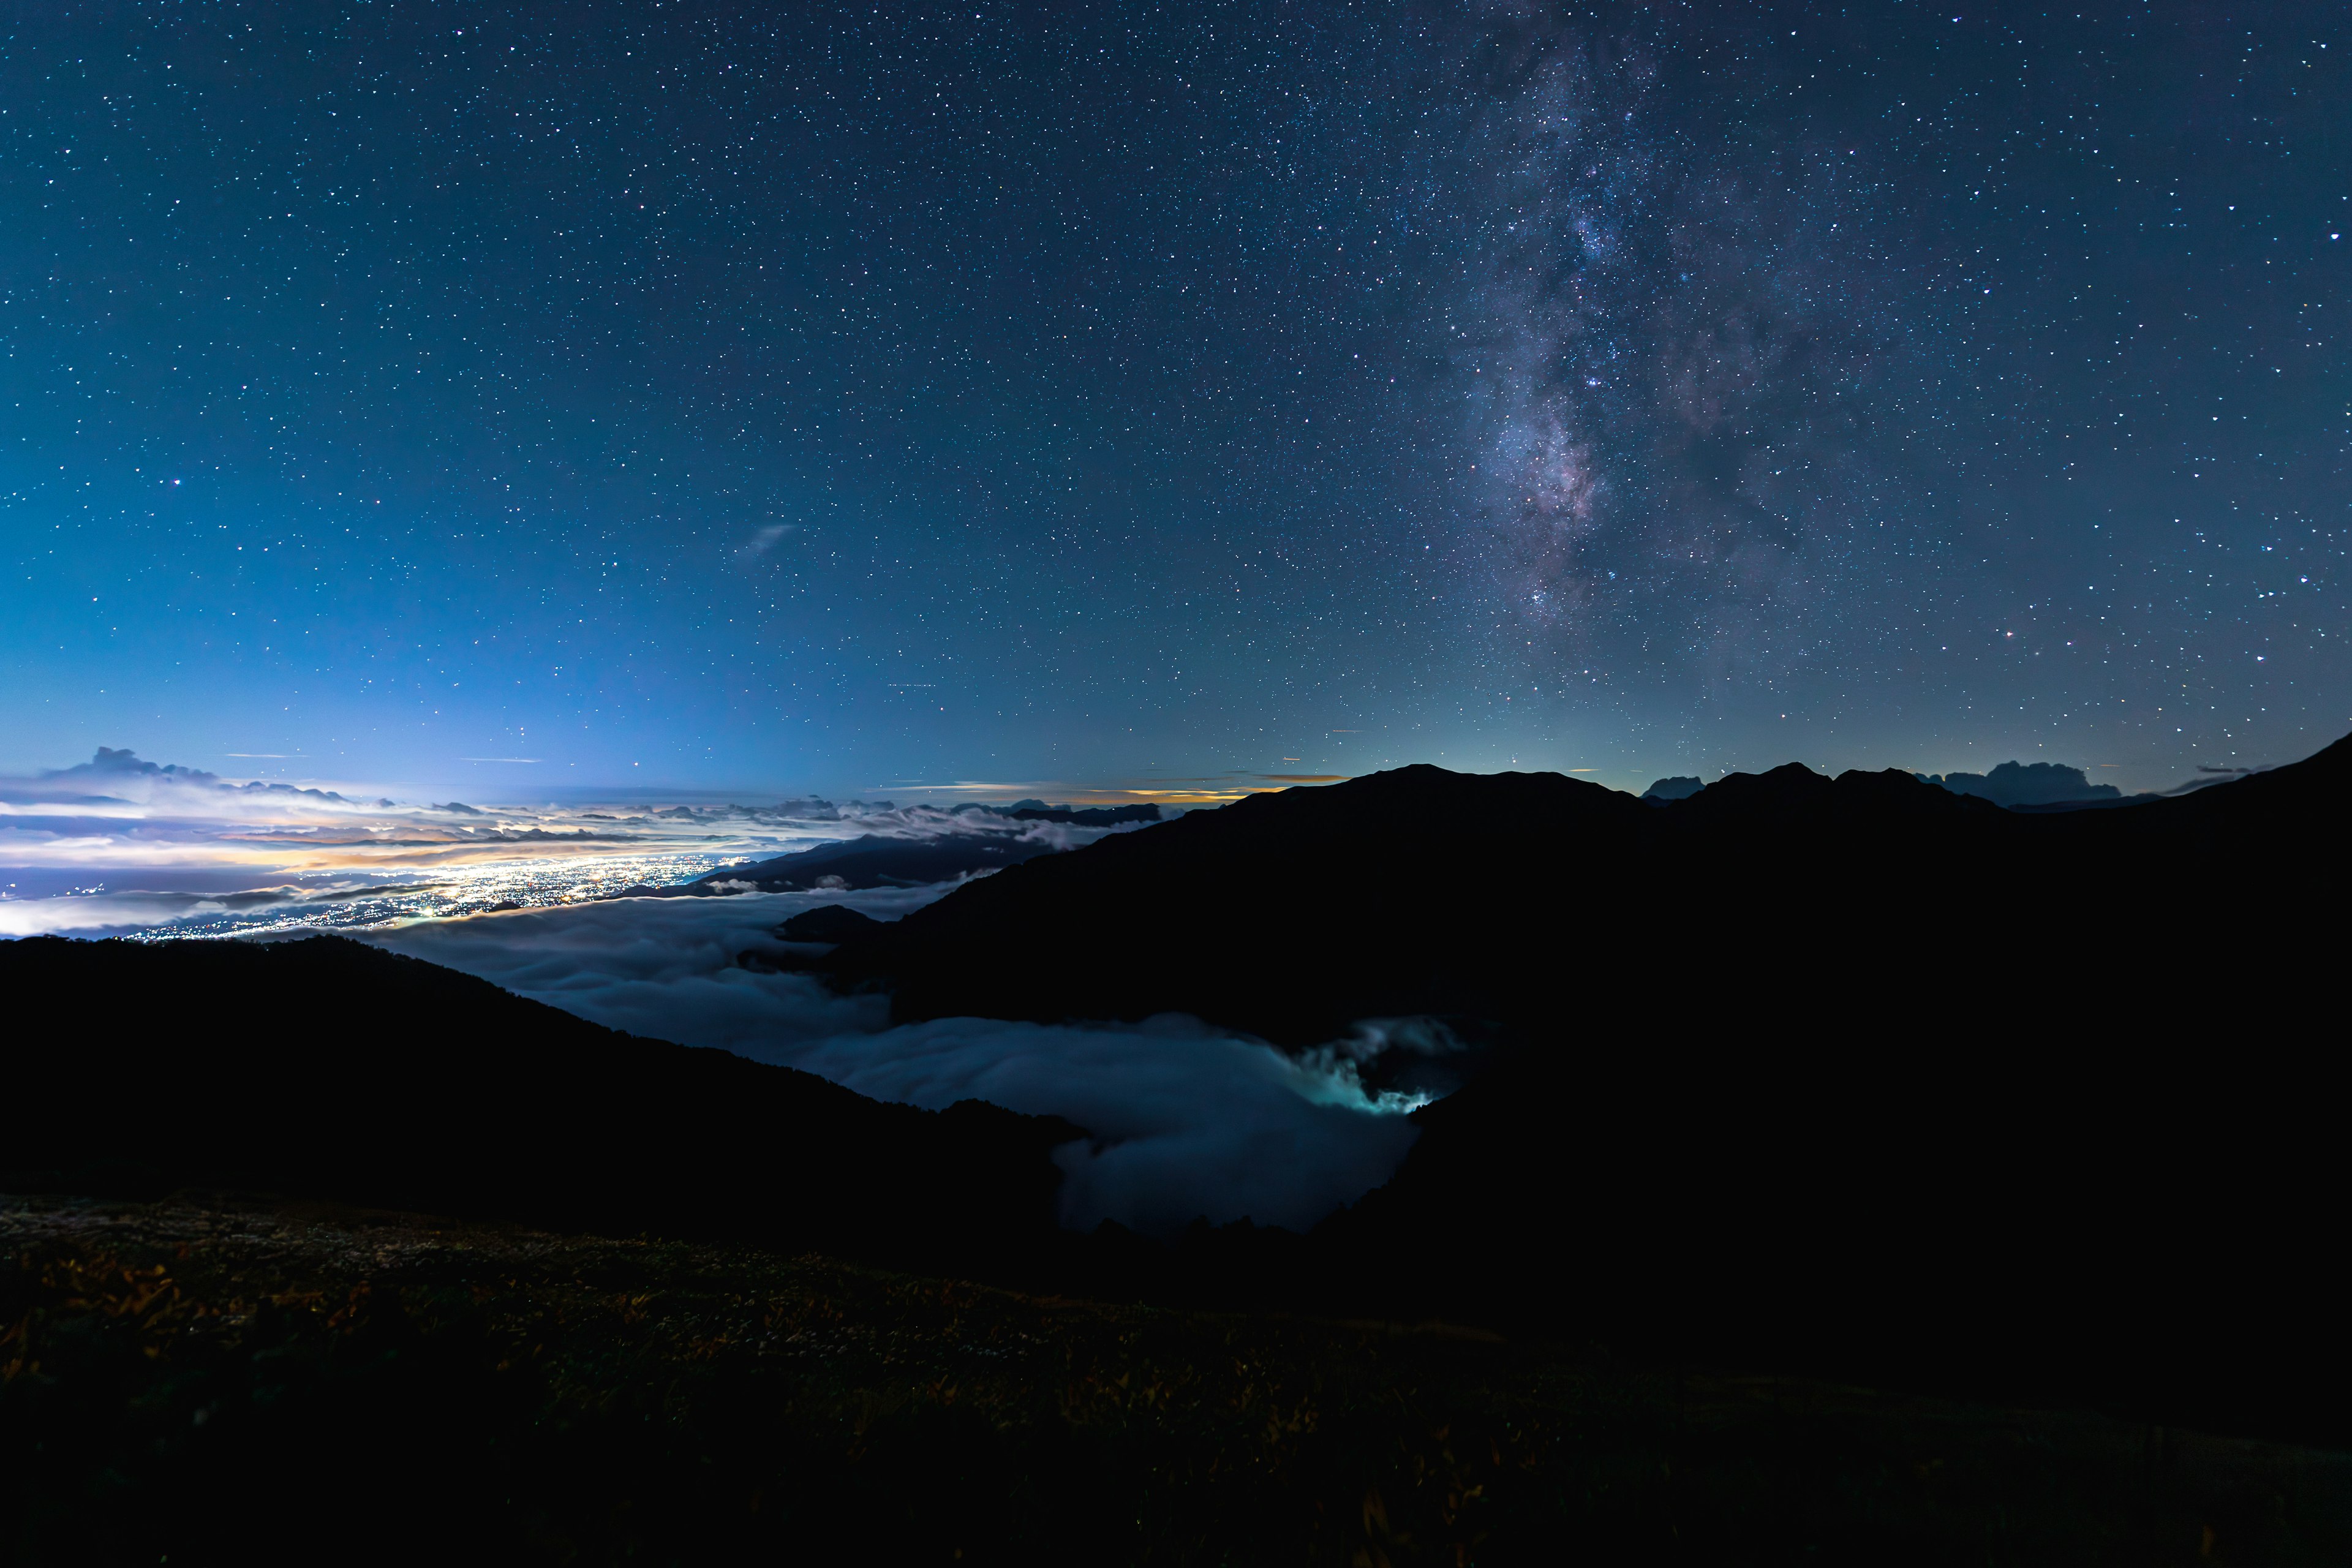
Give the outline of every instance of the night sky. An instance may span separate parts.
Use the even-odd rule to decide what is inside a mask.
[[[496,799],[601,787],[882,791],[976,781],[1061,793],[1232,786],[1406,763],[1588,769],[1610,784],[1773,763],[1979,770],[2008,758],[2071,763],[2129,789],[2305,755],[2352,727],[2348,314],[2352,312],[2352,34],[2342,5],[1428,6],[1304,5],[189,4],[15,5],[0,41],[0,772],[77,763],[100,743],[236,777],[443,783]]]

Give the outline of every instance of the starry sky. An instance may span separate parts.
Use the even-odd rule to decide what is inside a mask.
[[[57,2],[0,21],[0,772],[79,763],[100,744],[236,777],[430,784],[501,799],[601,789],[1215,793],[1406,763],[1580,769],[1609,784],[1778,763],[1979,771],[2006,758],[2071,763],[2129,789],[2305,755],[2352,727],[2347,314],[2352,311],[2352,31],[2341,5],[1819,5],[875,4]]]

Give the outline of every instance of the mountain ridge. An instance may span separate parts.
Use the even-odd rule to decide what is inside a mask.
[[[336,935],[286,942],[79,942],[47,936],[0,942],[0,985],[18,1001],[22,1046],[8,1053],[11,1083],[22,1104],[76,1110],[22,1119],[0,1149],[0,1190],[150,1196],[186,1187],[240,1189],[611,1234],[723,1235],[881,1259],[919,1258],[936,1267],[1050,1242],[1060,1175],[1049,1151],[1082,1132],[1073,1125],[971,1101],[941,1112],[874,1101],[819,1077],[730,1054],[619,1033],[457,972]]]
[[[2302,891],[2278,858],[2340,855],[2349,845],[2346,815],[2332,808],[2352,778],[2352,742],[2339,742],[2306,761],[2194,793],[2073,813],[2019,814],[1893,770],[1825,776],[1793,763],[1760,774],[1732,774],[1687,797],[1661,804],[1552,773],[1456,774],[1422,763],[1317,789],[1273,793],[997,872],[837,950],[824,963],[841,985],[887,989],[905,1020],[967,1014],[1053,1021],[1183,1012],[1298,1046],[1330,1038],[1356,1019],[1410,1012],[1503,1024],[1540,1015],[1542,988],[1574,976],[1618,991],[1635,974],[1663,984],[1654,933],[1738,910],[1760,916],[1728,942],[1691,937],[1726,985],[1759,985],[1780,970],[1816,968],[1832,950],[1886,979],[1864,977],[1857,1005],[1932,978],[1935,942],[1988,963],[2007,948],[2006,1002],[2021,1005],[2053,980],[2035,952],[1999,942],[2021,899],[2099,895],[2135,913],[2215,897],[2290,899]],[[2152,961],[2139,932],[2087,919],[2068,938],[2137,972]],[[1476,914],[1433,919],[1430,901]],[[1893,931],[1881,910],[1910,908]]]

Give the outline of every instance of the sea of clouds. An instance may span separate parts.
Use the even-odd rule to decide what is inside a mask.
[[[844,893],[747,894],[726,899],[616,900],[592,905],[422,921],[352,935],[469,973],[618,1029],[730,1051],[817,1074],[875,1098],[937,1109],[974,1098],[1025,1112],[1065,1116],[1091,1135],[1061,1150],[1063,1223],[1086,1230],[1108,1218],[1150,1234],[1167,1234],[1198,1218],[1307,1227],[1386,1180],[1414,1140],[1411,1100],[1365,1092],[1356,1066],[1382,1048],[1433,1048],[1443,1037],[1367,1029],[1322,1051],[1295,1055],[1175,1016],[1132,1025],[1041,1025],[962,1017],[891,1027],[885,997],[836,995],[812,975],[770,971],[756,956],[781,949],[772,929],[793,912],[835,901],[890,920],[945,891],[943,888]]]
[[[1184,1018],[1048,1026],[967,1018],[892,1026],[885,997],[837,995],[810,975],[776,971],[777,924],[799,910],[837,901],[887,921],[953,891],[955,885],[701,898],[614,898],[625,887],[675,885],[718,868],[866,835],[921,840],[969,834],[1024,836],[1076,849],[1108,830],[888,802],[608,806],[404,801],[368,792],[228,780],[103,750],[88,764],[0,781],[0,937],[129,935],[147,940],[292,937],[331,930],[459,970],[615,1028],[798,1068],[877,1098],[938,1109],[969,1098],[1071,1121],[1089,1136],[1061,1150],[1064,1222],[1082,1229],[1109,1220],[1163,1235],[1199,1218],[1307,1227],[1388,1179],[1415,1137],[1409,1100],[1365,1092],[1358,1068],[1386,1050],[1443,1051],[1443,1034],[1373,1024],[1312,1053],[1290,1053]]]
[[[142,760],[128,750],[100,748],[91,762],[26,776],[0,776],[0,937],[38,934],[212,936],[317,929],[368,929],[408,919],[592,901],[638,885],[668,886],[721,868],[859,837],[929,841],[950,837],[1023,838],[1066,849],[1115,829],[1015,820],[982,809],[803,798],[751,804],[614,805],[400,800],[372,791],[225,780],[208,772]]]

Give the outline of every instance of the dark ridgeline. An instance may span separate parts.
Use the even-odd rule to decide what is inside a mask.
[[[2052,809],[2119,804],[2126,798],[2117,785],[2091,783],[2083,769],[2049,763],[2023,763],[2012,760],[1994,766],[1989,774],[1956,773],[1946,775],[1924,775],[1925,780],[1954,793],[1971,795],[2011,808]]]
[[[46,937],[0,943],[0,986],[12,1000],[8,1135],[0,1148],[0,1191],[139,1196],[204,1188],[271,1194],[620,1236],[730,1237],[914,1267],[971,1272],[1052,1237],[1058,1173],[1048,1155],[1075,1128],[971,1101],[940,1113],[878,1103],[808,1073],[612,1031],[463,973],[324,935],[297,942],[85,942]]]
[[[1663,805],[1688,797],[1705,788],[1703,780],[1695,776],[1672,776],[1655,780],[1640,798],[1654,804]]]
[[[1296,1046],[1331,1038],[1356,1019],[1428,1013],[1499,1046],[1474,1082],[1421,1114],[1426,1134],[1394,1181],[1317,1234],[1315,1277],[1381,1309],[1596,1335],[1642,1351],[2044,1397],[2074,1397],[2227,1427],[2352,1439],[2352,1365],[2336,1322],[2335,1242],[2346,1197],[2337,1043],[2326,986],[2339,964],[2352,740],[2301,763],[2177,798],[2063,815],[2017,815],[1895,772],[1825,778],[1799,766],[1728,778],[1664,805],[1553,775],[1463,776],[1423,766],[1247,801],[1001,873],[845,944],[828,961],[841,984],[889,986],[900,1017],[1130,1018],[1179,1010]]]
[[[926,886],[998,869],[1062,850],[1061,843],[1003,830],[948,833],[935,837],[911,838],[869,834],[753,863],[723,868],[670,888],[633,887],[616,897],[716,896],[755,889],[769,892]],[[962,808],[979,817],[1105,828],[1160,820],[1159,806],[1144,805],[1117,807],[1086,808],[1028,806],[1002,810],[981,807]]]
[[[1738,775],[1663,805],[1551,775],[1465,776],[1423,767],[1252,800],[1006,868],[892,924],[822,918],[842,944],[819,960],[839,984],[888,986],[901,1017],[1130,1018],[1179,1010],[1293,1046],[1322,1042],[1360,1019],[1433,1015],[1475,1043],[1467,1087],[1419,1114],[1426,1132],[1393,1182],[1305,1238],[1236,1227],[1161,1248],[1122,1235],[1055,1238],[1048,1150],[1069,1128],[972,1106],[940,1115],[877,1105],[801,1074],[607,1032],[466,977],[332,939],[278,945],[22,942],[0,946],[0,972],[18,1003],[15,1127],[0,1179],[18,1189],[110,1193],[221,1184],[607,1231],[743,1236],[925,1269],[1102,1294],[1459,1321],[1615,1344],[1641,1355],[2044,1399],[2089,1399],[2134,1415],[2274,1435],[2352,1440],[2352,1370],[2334,1313],[2334,1250],[2345,1194],[2333,1037],[2322,1032],[2352,742],[2302,763],[2175,799],[2057,816],[2020,816],[1898,773]]]
[[[1603,1029],[1619,1055],[1651,1058],[1690,1051],[1727,1025],[1748,1040],[1795,1027],[1830,1044],[1853,1036],[2040,1041],[2079,1027],[2088,1047],[2158,1047],[2191,1023],[2237,1035],[2272,1013],[2289,963],[2329,940],[2325,879],[2343,862],[2352,742],[2297,764],[2185,795],[2092,812],[2022,815],[1892,772],[1823,777],[1798,764],[1727,779],[1663,805],[1554,774],[1465,775],[1419,765],[1321,789],[1271,794],[1002,871],[844,946],[829,962],[843,984],[887,984],[903,1020],[966,1014],[1048,1021],[1185,1012],[1297,1046],[1331,1038],[1359,1018],[1421,1013],[1503,1026],[1531,1041],[1564,1042]]]
[[[967,834],[928,839],[911,839],[866,835],[753,863],[724,868],[679,884],[659,888],[642,885],[630,888],[615,897],[708,897],[753,890],[772,892],[925,886],[1012,866],[1058,849],[1055,844],[998,835]]]
[[[773,933],[785,941],[796,942],[838,944],[879,928],[886,923],[860,911],[837,904],[829,904],[802,911],[782,921]]]
[[[999,815],[1021,821],[1046,821],[1084,826],[1108,827],[1132,824],[1154,824],[1161,819],[1161,810],[1157,805],[1144,804],[1101,807],[1079,807],[1022,804],[1009,808],[992,808]]]

